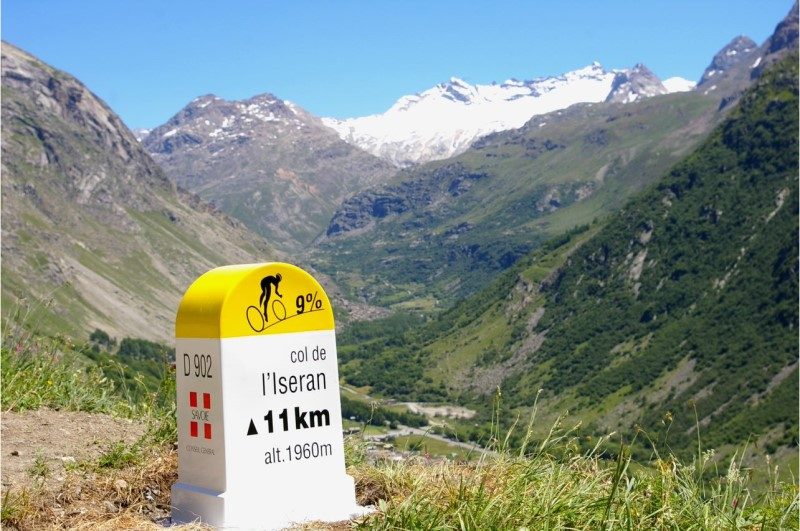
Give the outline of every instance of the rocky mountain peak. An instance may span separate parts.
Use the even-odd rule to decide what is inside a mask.
[[[789,13],[777,26],[769,41],[768,52],[773,54],[785,49],[797,48],[798,44],[798,2],[795,2]]]
[[[589,79],[598,79],[605,78],[609,73],[605,69],[600,62],[594,60],[591,64],[583,68],[569,72],[557,78],[562,78],[566,80]]]
[[[311,117],[299,107],[287,100],[283,100],[270,93],[266,93],[252,97],[245,101],[245,112],[250,112],[258,117],[258,114],[270,113],[274,116],[289,121],[300,119],[307,121]],[[240,106],[236,107],[241,110]]]
[[[357,189],[388,177],[394,171],[391,166],[343,141],[317,118],[295,104],[270,93],[263,93],[244,100],[226,100],[213,95],[202,96],[193,100],[167,122],[156,128],[145,138],[143,145],[177,184],[217,204],[221,210],[236,214],[253,230],[286,247],[308,243],[324,228],[339,201]]]
[[[471,104],[475,99],[480,98],[476,87],[461,79],[456,77],[451,77],[449,82],[438,85],[442,97],[448,100],[463,103],[467,105]]]
[[[210,93],[198,97],[193,100],[190,104],[199,108],[204,108],[213,103],[217,101],[221,101],[221,98],[220,98],[214,94]]]
[[[787,15],[776,27],[773,33],[765,42],[759,50],[759,56],[751,66],[750,77],[754,79],[758,78],[766,69],[783,58],[788,53],[797,52],[798,48],[798,2],[795,2]]]
[[[302,128],[314,124],[315,120],[291,103],[284,101],[269,93],[264,93],[246,100],[229,101],[212,94],[208,94],[194,99],[163,125],[152,130],[143,141],[146,148],[151,154],[168,154],[184,147],[215,144],[215,149],[222,149],[226,144],[247,142],[251,139],[265,134],[272,136],[280,130],[291,128]]]
[[[643,64],[639,63],[631,69],[616,72],[609,94],[605,101],[612,103],[631,103],[640,98],[665,94],[669,92],[658,77]]]
[[[715,76],[718,79],[743,62],[750,59],[758,50],[758,46],[753,40],[748,37],[740,35],[736,37],[716,54],[712,60],[711,64],[705,70],[698,84],[698,87],[714,81]]]

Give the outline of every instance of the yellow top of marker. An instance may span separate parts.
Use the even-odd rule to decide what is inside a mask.
[[[176,318],[176,338],[225,338],[335,329],[331,303],[321,285],[307,272],[291,264],[274,262],[270,263],[224,266],[208,271],[192,283],[182,298]]]

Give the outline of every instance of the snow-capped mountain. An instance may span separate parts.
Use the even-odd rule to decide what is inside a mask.
[[[148,136],[151,131],[151,129],[143,128],[133,128],[135,129],[131,129],[131,131],[134,135],[137,140],[137,141],[141,142]]]
[[[250,228],[283,249],[308,243],[325,227],[335,209],[344,197],[385,180],[396,170],[388,163],[344,142],[317,118],[293,103],[265,93],[246,100],[230,101],[211,95],[197,97],[164,124],[152,130],[141,143],[174,182],[214,203],[222,210],[240,219]]]
[[[555,77],[540,78],[528,81],[508,80],[501,84],[473,85],[459,78],[453,78],[419,94],[402,97],[384,114],[341,120],[324,117],[323,122],[336,131],[342,139],[401,167],[423,162],[447,158],[466,150],[474,140],[489,133],[521,127],[533,116],[565,108],[577,103],[609,101],[627,103],[642,98],[686,88],[692,83],[685,80],[673,81],[670,88],[664,86],[643,64],[629,70],[606,70],[596,62],[586,67]]]

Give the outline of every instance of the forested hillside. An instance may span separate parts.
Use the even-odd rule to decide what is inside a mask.
[[[797,371],[798,215],[797,54],[767,72],[743,98],[739,108],[697,151],[671,171],[659,184],[628,205],[570,259],[547,292],[546,312],[533,331],[548,334],[541,348],[529,361],[535,365],[549,362],[551,369],[542,377],[522,373],[509,383],[511,399],[521,404],[531,400],[540,386],[550,396],[570,392],[582,407],[636,397],[641,412],[631,415],[608,415],[606,422],[624,418],[628,428],[639,422],[651,426],[667,411],[675,412],[672,441],[684,446],[695,433],[694,406],[706,441],[712,445],[743,442],[750,434],[763,435],[771,431],[775,442],[796,442],[797,414]],[[656,384],[667,394],[653,394],[646,391]]]

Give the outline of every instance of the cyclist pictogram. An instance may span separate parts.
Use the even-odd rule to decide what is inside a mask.
[[[270,275],[263,278],[260,283],[261,291],[259,302],[263,308],[263,314],[265,321],[269,321],[268,305],[271,295],[271,287],[274,285],[275,293],[280,299],[282,296],[278,290],[278,286],[283,276],[279,273],[276,275]]]
[[[251,305],[246,308],[246,319],[251,329],[256,332],[261,332],[287,319],[309,313],[323,310],[323,301],[319,299],[317,291],[298,294],[295,299],[296,311],[295,315],[289,315],[286,307],[282,301],[283,295],[279,290],[279,286],[284,277],[279,273],[265,276],[260,281],[259,306]],[[273,292],[278,298],[272,299]]]

